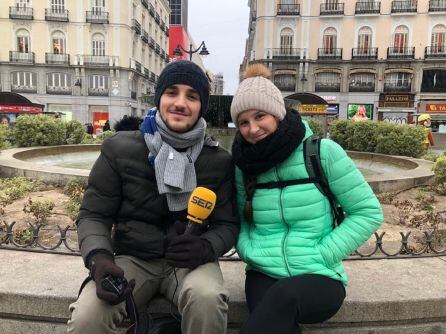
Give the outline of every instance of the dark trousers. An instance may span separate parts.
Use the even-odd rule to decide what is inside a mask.
[[[259,272],[251,270],[246,275],[245,290],[250,316],[240,333],[245,334],[292,334],[301,333],[299,323],[309,324],[323,322],[335,315],[343,303],[345,296],[345,289],[341,282],[321,275],[309,274],[277,280]]]

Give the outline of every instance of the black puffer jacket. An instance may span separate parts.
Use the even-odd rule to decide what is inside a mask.
[[[155,177],[155,171],[148,161],[149,152],[140,131],[127,131],[117,133],[104,141],[100,155],[91,171],[87,187],[77,220],[79,243],[82,255],[87,266],[90,256],[99,251],[106,251],[111,253],[132,255],[145,260],[164,256],[166,231],[175,219],[185,219],[187,212],[173,213],[169,212],[165,195],[159,195]],[[216,255],[220,256],[229,250],[235,244],[239,229],[233,186],[234,168],[229,153],[220,148],[204,146],[195,164],[197,179],[197,185],[209,188],[217,193],[217,202],[214,210],[208,219],[209,225],[201,236],[211,243]],[[115,231],[111,237],[112,226]]]

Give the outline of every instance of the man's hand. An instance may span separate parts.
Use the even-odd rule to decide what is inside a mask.
[[[194,269],[200,265],[210,262],[215,261],[215,255],[210,242],[197,236],[189,234],[184,235],[180,235],[173,238],[169,244],[165,254],[166,259],[168,264],[174,267]]]
[[[96,284],[96,293],[98,298],[107,302],[112,305],[118,304],[125,300],[128,295],[132,292],[135,286],[135,280],[133,279],[129,281],[127,285],[124,289],[121,294],[116,293],[105,290],[102,286],[102,281],[105,277],[110,276],[117,278],[124,278],[124,271],[114,263],[114,258],[110,255],[101,253],[93,256],[90,262],[90,274]]]

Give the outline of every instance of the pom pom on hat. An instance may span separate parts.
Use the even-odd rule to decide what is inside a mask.
[[[267,67],[262,64],[257,63],[248,66],[243,75],[244,79],[241,83],[233,99],[231,106],[231,117],[233,122],[237,127],[237,121],[238,117],[242,112],[250,110],[261,110],[274,116],[280,120],[280,121],[284,119],[286,112],[284,100],[280,91],[270,80],[271,76],[271,72]]]

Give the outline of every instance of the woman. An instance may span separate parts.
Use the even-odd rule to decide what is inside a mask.
[[[286,110],[281,93],[268,78],[271,72],[263,65],[255,64],[248,68],[231,104],[231,116],[238,129],[232,150],[236,168],[236,181],[238,208],[241,218],[241,230],[237,245],[238,254],[247,264],[245,290],[250,316],[241,333],[267,333],[282,334],[300,333],[299,323],[317,323],[327,320],[337,312],[343,303],[347,278],[341,261],[358,248],[379,228],[382,220],[382,210],[373,192],[353,162],[339,145],[327,139],[321,140],[320,153],[321,164],[333,194],[346,213],[342,223],[334,229],[332,211],[328,200],[318,189],[314,183],[293,184],[293,180],[308,179],[308,174],[304,163],[303,142],[313,134],[307,124],[296,111]]]

